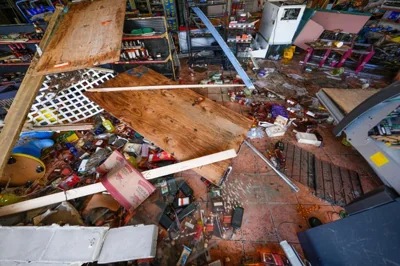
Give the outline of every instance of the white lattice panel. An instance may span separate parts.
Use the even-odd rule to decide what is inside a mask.
[[[103,72],[92,69],[86,69],[85,73],[92,77],[88,80],[82,80],[74,85],[63,90],[57,94],[49,91],[49,86],[52,75],[47,76],[37,96],[29,114],[28,115],[28,120],[36,125],[40,126],[54,124],[59,124],[74,123],[91,117],[103,111],[98,105],[91,101],[85,96],[83,94],[87,89],[92,88],[114,77],[114,73]]]

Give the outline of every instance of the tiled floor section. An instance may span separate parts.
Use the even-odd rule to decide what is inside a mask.
[[[295,181],[300,189],[299,193],[294,193],[282,179],[277,175],[244,144],[237,157],[232,160],[233,171],[226,183],[226,187],[233,186],[238,186],[238,181],[244,184],[240,205],[245,209],[242,228],[236,234],[235,239],[222,239],[213,237],[208,245],[214,245],[209,252],[213,261],[219,259],[223,260],[228,256],[231,260],[233,265],[241,265],[245,262],[259,261],[259,251],[267,251],[283,254],[278,243],[285,239],[296,248],[300,255],[304,257],[296,232],[307,230],[309,226],[308,219],[313,216],[318,218],[324,223],[328,223],[338,218],[338,213],[342,208],[334,206],[314,196],[311,189]],[[381,183],[366,162],[358,152],[350,147],[346,147],[341,144],[341,138],[337,138],[332,135],[332,126],[319,126],[318,130],[324,139],[322,148],[306,145],[298,145],[303,149],[313,153],[317,158],[359,172],[362,187],[365,193],[377,187]],[[230,109],[240,114],[247,115],[248,107],[235,103],[230,102],[227,93],[227,89],[203,89],[194,90],[220,103]],[[195,196],[204,209],[207,205],[207,198],[205,185],[200,181],[200,176],[192,171],[187,171],[176,175],[185,179],[195,192]],[[267,138],[252,140],[252,144],[263,153],[280,138]],[[310,213],[304,217],[299,214],[298,209],[299,204],[308,209],[317,206],[317,210]],[[185,83],[197,83],[208,76],[206,72],[189,78]],[[293,132],[289,131],[280,140],[297,145]],[[178,248],[179,252],[175,252],[178,257],[182,249]]]

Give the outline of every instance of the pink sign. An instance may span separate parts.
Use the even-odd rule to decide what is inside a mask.
[[[154,186],[144,178],[142,174],[133,167],[125,158],[122,154],[115,150],[109,157],[97,170],[100,174],[105,174],[102,178],[102,183],[107,190],[113,197],[116,200],[127,210],[132,211],[135,209],[157,189]]]

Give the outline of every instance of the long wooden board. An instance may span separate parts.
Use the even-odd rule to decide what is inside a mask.
[[[87,1],[76,3],[71,5],[67,13],[63,16],[58,29],[47,47],[43,50],[43,54],[36,68],[36,72],[40,75],[70,71],[107,63],[111,63],[119,60],[122,38],[126,4],[126,0],[98,0],[94,1]]]
[[[346,114],[349,113],[356,107],[363,102],[368,98],[373,95],[378,91],[376,90],[351,89],[323,88],[323,91],[342,109]]]
[[[224,107],[207,98],[198,104],[194,102],[203,97],[191,90],[185,89],[168,90],[125,91],[113,92],[86,92],[85,95],[116,117],[125,122],[145,137],[180,160],[187,160],[229,149],[238,150],[253,121]],[[177,84],[147,67],[140,66],[119,75],[115,78],[105,82],[102,86],[106,88],[117,87],[160,85]],[[215,184],[219,183],[231,161],[227,160],[200,168],[193,169],[199,174],[203,176]]]
[[[1,207],[0,208],[0,217],[12,214],[30,210],[78,198],[106,191],[106,189],[101,182],[65,191],[20,202]],[[220,161],[229,158],[234,158],[238,154],[233,150],[228,150],[217,153],[174,164],[142,172],[140,173],[148,180],[149,180],[168,175],[191,169],[195,167],[203,166],[211,163]]]
[[[19,138],[20,133],[26,120],[27,115],[36,96],[43,83],[45,76],[36,75],[35,71],[35,67],[38,61],[38,55],[36,53],[19,88],[16,96],[9,110],[4,122],[4,126],[1,131],[0,138],[0,148],[2,152],[0,154],[0,176],[2,176],[4,168],[7,163],[12,150],[16,142]],[[44,49],[47,45],[57,27],[62,11],[62,6],[57,5],[54,13],[49,23],[45,33],[39,45],[41,49]]]

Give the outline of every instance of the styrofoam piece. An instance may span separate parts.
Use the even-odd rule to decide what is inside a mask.
[[[63,90],[57,94],[53,92],[49,92],[49,83],[50,85],[52,75],[46,76],[45,80],[33,104],[30,112],[27,119],[35,125],[43,126],[45,125],[58,124],[75,123],[84,120],[97,114],[103,111],[103,109],[83,95],[86,90],[97,86],[114,77],[115,75],[111,73],[94,69],[86,69],[82,76],[87,75],[92,78],[89,80],[81,80],[77,83]],[[60,74],[53,74],[56,76]],[[58,85],[55,86],[57,89]]]
[[[154,258],[156,254],[158,227],[154,225],[148,225],[144,226],[132,226],[116,228],[109,231],[106,235],[105,241],[98,260],[100,264],[117,262],[122,261],[126,261],[149,258]]]
[[[275,137],[282,136],[284,135],[286,131],[280,126],[279,125],[275,125],[266,128],[265,131],[269,138],[270,137]]]
[[[299,143],[306,144],[310,144],[318,147],[321,145],[321,141],[318,140],[315,134],[310,133],[306,133],[298,132],[296,134],[296,138],[298,142]]]
[[[99,254],[105,234],[109,229],[106,227],[90,227],[66,226],[62,227],[54,225],[46,227],[25,226],[21,227],[0,227],[0,239],[2,248],[0,250],[0,262],[3,264],[14,262],[35,262],[52,263],[56,264],[61,263],[82,263],[95,261]]]
[[[60,265],[80,265],[84,263],[98,261],[102,263],[107,263],[149,258],[154,258],[156,253],[157,240],[158,234],[158,227],[154,225],[138,226],[129,226],[111,229],[107,227],[60,226],[56,225],[39,227],[31,226],[0,227],[0,266],[7,265]]]
[[[289,261],[292,266],[305,266],[305,265],[301,260],[295,249],[285,240],[280,242],[280,245]]]

